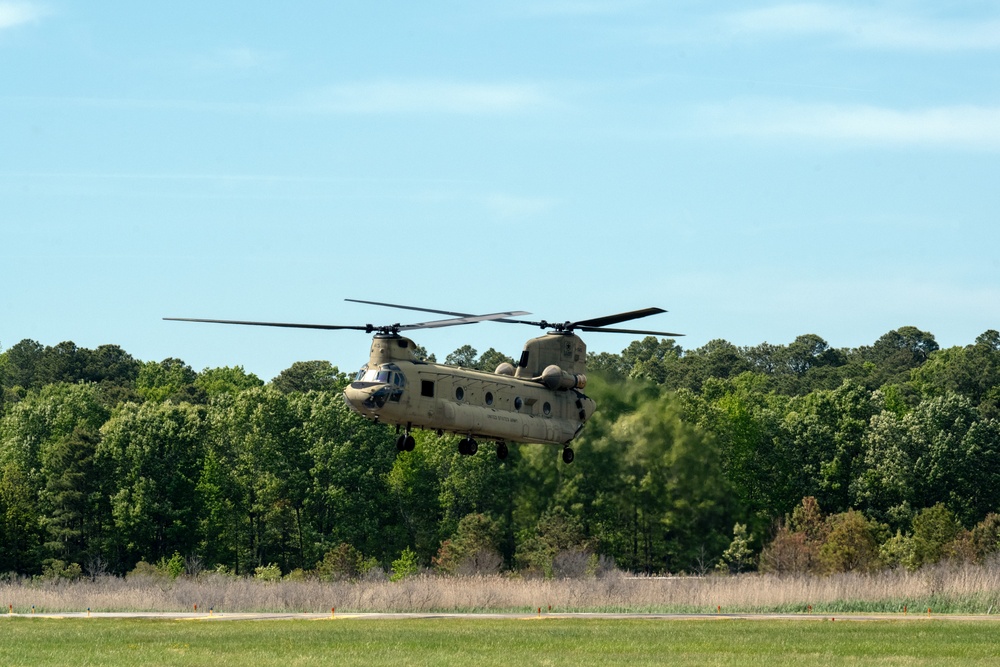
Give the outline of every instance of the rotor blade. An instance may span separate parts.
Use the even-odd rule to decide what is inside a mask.
[[[655,307],[647,308],[623,313],[585,320],[579,321],[572,323],[574,327],[602,327],[653,315],[668,312],[663,309]]]
[[[309,324],[289,323],[246,321],[212,319],[190,318],[177,318],[165,317],[164,320],[173,321],[228,324],[239,325],[277,327],[330,330],[353,330],[370,331],[372,328],[366,325],[362,326],[354,325],[331,325]]]
[[[596,332],[619,333],[674,337],[684,336],[686,334],[677,333],[652,331],[625,329],[610,328],[600,327],[590,327],[585,326],[577,328],[583,331],[588,332]]]
[[[497,313],[477,316],[473,315],[451,319],[439,320],[399,326],[399,330],[405,330],[427,328],[434,328],[451,326],[469,324],[484,321],[493,321],[502,320],[508,317],[528,314],[527,312],[521,311],[508,311]]]
[[[345,299],[345,301],[373,305],[424,312],[446,315],[460,318],[467,317],[474,317],[474,314],[432,309],[402,305],[379,302],[353,299]]]

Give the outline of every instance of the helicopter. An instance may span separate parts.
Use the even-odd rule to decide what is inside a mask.
[[[517,319],[530,314],[524,311],[508,311],[481,315],[346,298],[350,302],[443,315],[449,318],[409,324],[373,325],[332,325],[189,318],[163,318],[174,321],[331,330],[360,330],[374,335],[369,358],[342,393],[349,408],[370,420],[397,427],[396,447],[399,452],[412,451],[416,444],[411,432],[416,429],[461,435],[457,450],[468,457],[477,453],[480,439],[495,442],[497,459],[506,460],[509,442],[530,443],[560,446],[564,463],[572,463],[575,455],[570,445],[596,410],[596,402],[585,394],[587,346],[574,331],[666,336],[682,336],[675,333],[613,328],[615,324],[667,312],[654,307],[590,319],[557,323]],[[548,330],[545,334],[527,341],[516,365],[504,361],[492,372],[431,362],[418,358],[416,344],[400,332],[472,324],[485,321],[529,325]]]

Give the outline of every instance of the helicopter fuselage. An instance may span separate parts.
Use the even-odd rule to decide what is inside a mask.
[[[375,336],[369,361],[343,393],[350,407],[367,418],[407,429],[424,429],[457,434],[470,438],[567,446],[579,433],[596,408],[594,401],[581,392],[586,382],[584,374],[571,372],[578,363],[570,363],[570,372],[558,363],[546,364],[540,373],[530,364],[545,363],[544,354],[529,354],[533,348],[569,349],[571,356],[579,358],[583,341],[571,334],[550,334],[528,342],[518,368],[504,363],[493,373],[417,360],[413,353],[415,346],[410,339],[397,335]]]

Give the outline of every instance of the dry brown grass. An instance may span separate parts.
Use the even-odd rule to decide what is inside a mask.
[[[501,575],[453,577],[423,575],[396,582],[373,580],[346,582],[322,582],[317,580],[268,582],[213,574],[175,579],[147,576],[59,582],[17,579],[0,582],[0,603],[21,612],[83,611],[185,611],[213,609],[220,612],[266,611],[313,612],[330,610],[382,612],[399,611],[524,611],[550,607],[560,611],[683,612],[746,611],[805,611],[811,606],[816,611],[902,611],[905,604],[912,611],[923,611],[977,613],[1000,612],[1000,566],[940,566],[915,572],[895,571],[871,575],[795,576],[755,575],[662,578],[630,576],[617,571],[597,578],[563,579],[529,579]]]

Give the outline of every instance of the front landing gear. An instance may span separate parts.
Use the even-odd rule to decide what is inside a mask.
[[[415,439],[410,433],[403,433],[397,437],[396,444],[397,449],[399,452],[408,451],[413,451],[415,447]]]
[[[562,458],[564,463],[569,464],[573,462],[574,458],[574,451],[569,447],[564,447],[562,454]]]

